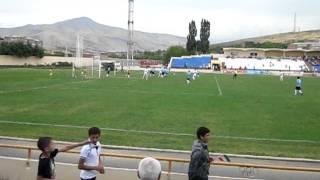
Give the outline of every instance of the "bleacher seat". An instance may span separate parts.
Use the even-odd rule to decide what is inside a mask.
[[[171,68],[184,68],[189,69],[187,68],[200,69],[206,69],[210,67],[210,65],[212,57],[210,56],[191,56],[189,57],[176,57],[171,59]]]
[[[227,69],[239,69],[260,70],[273,70],[280,71],[278,70],[289,71],[287,70],[294,71],[303,71],[307,69],[309,69],[303,60],[282,59],[265,59],[245,58],[224,58],[220,61],[224,62]]]

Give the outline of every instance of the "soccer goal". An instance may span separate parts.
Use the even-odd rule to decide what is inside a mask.
[[[99,69],[99,78],[106,77],[110,77],[112,73],[113,75],[114,77],[120,66],[120,63],[116,62],[118,61],[110,60],[100,60]]]
[[[99,79],[108,77],[113,76],[115,76],[118,70],[119,72],[120,68],[120,63],[114,60],[100,60],[100,56],[96,56],[92,58],[83,58],[79,61],[75,60],[73,64],[72,71],[72,77],[76,78],[87,79]]]
[[[73,64],[72,69],[72,76],[73,78],[88,79],[95,79],[100,78],[101,70],[101,62],[99,58],[98,57],[94,57],[92,58],[84,58],[78,59],[76,58]]]
[[[83,36],[82,36],[78,34],[77,36],[76,47],[76,56],[73,62],[72,69],[72,77],[74,78],[85,79],[89,79],[100,78],[101,71],[101,67],[100,56],[96,56],[89,58],[84,58],[83,56],[84,48],[83,40]]]

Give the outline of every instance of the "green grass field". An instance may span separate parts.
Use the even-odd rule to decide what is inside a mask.
[[[88,126],[97,126],[103,128],[110,128],[143,131],[177,133],[177,135],[146,134],[140,132],[103,130],[102,143],[106,144],[190,150],[194,137],[178,135],[179,133],[186,134],[194,134],[197,127],[206,126],[212,130],[212,137],[209,149],[213,152],[310,158],[320,159],[320,110],[320,79],[314,78],[303,78],[305,96],[293,96],[295,78],[286,78],[284,82],[279,82],[279,77],[267,76],[241,76],[235,82],[230,75],[201,74],[201,77],[187,86],[185,82],[185,74],[181,73],[171,75],[166,79],[152,78],[148,81],[142,80],[142,72],[135,72],[132,79],[122,78],[125,76],[121,74],[114,78],[87,81],[71,79],[71,70],[55,70],[55,76],[50,78],[48,70],[34,69],[0,69],[0,135],[7,136],[35,138],[42,136],[51,136],[58,140],[79,141],[86,138],[87,133],[86,129],[34,125],[12,124],[4,121],[43,123],[59,125]],[[222,96],[219,95],[216,79],[221,88]]]

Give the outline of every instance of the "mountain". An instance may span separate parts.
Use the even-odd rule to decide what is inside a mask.
[[[84,47],[87,50],[105,52],[121,52],[126,51],[128,34],[126,29],[118,28],[100,24],[87,17],[81,17],[51,24],[39,25],[26,25],[21,27],[11,28],[0,28],[0,36],[25,36],[42,40],[44,44],[44,48],[50,50],[65,49],[66,45],[70,49],[75,49],[76,45],[76,36],[79,32],[83,37]],[[173,45],[180,45],[184,46],[186,42],[186,38],[167,34],[148,33],[139,31],[135,31],[134,34],[135,50],[146,51],[163,50]]]
[[[319,41],[320,39],[320,30],[310,30],[312,31],[293,32],[283,33],[270,35],[258,37],[243,39],[227,42],[214,44],[213,46],[229,47],[232,46],[242,44],[249,41],[259,43],[267,42],[280,43],[288,44],[296,42],[302,42]]]

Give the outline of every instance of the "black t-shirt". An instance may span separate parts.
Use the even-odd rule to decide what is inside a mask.
[[[45,157],[45,158],[42,157],[43,153],[41,155],[40,153],[39,159],[38,172],[38,176],[45,178],[46,178],[50,179],[55,178],[55,164],[54,159],[55,157],[58,153],[58,149],[55,149],[54,151],[50,153],[50,157],[49,158]]]

